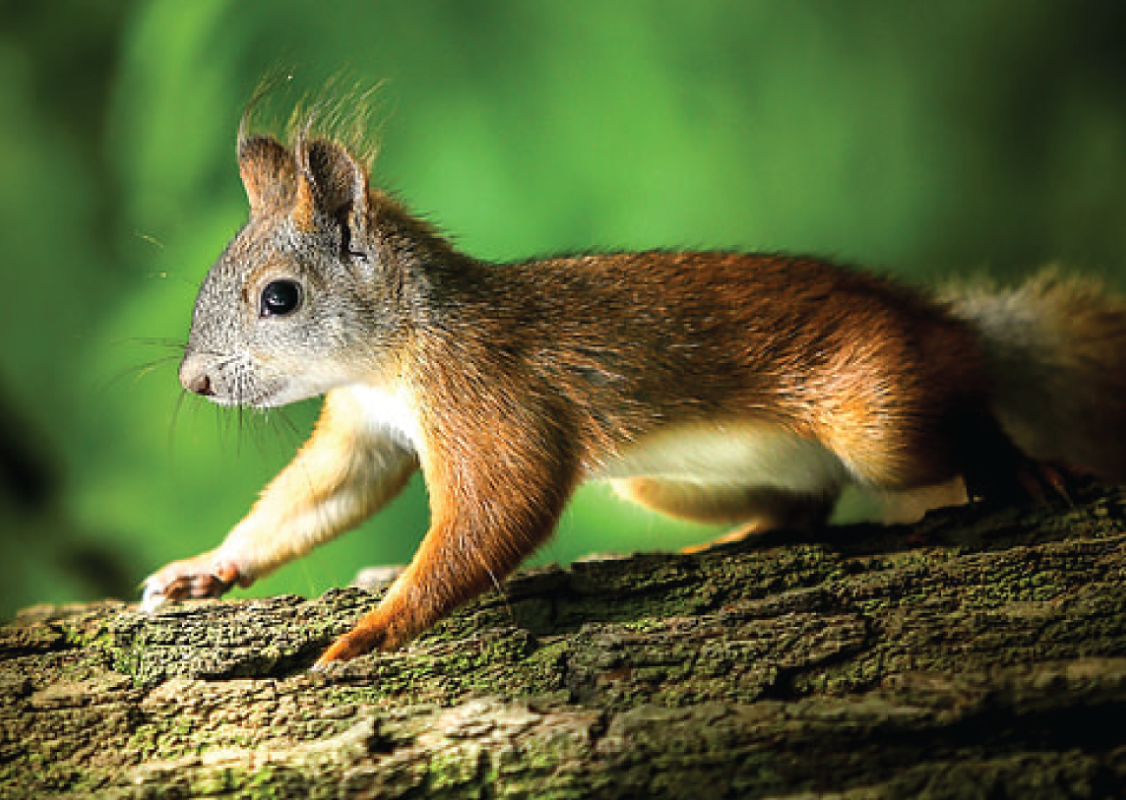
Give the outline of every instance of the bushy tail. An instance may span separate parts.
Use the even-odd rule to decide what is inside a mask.
[[[1126,485],[1126,300],[1106,290],[1098,280],[1063,276],[1053,268],[1014,288],[1000,288],[982,284],[950,287],[942,293],[954,312],[979,331],[992,381],[993,413],[1017,446],[1031,458],[1085,468],[1107,482]]]

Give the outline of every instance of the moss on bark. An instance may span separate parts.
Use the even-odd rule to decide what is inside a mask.
[[[0,631],[0,797],[692,797],[784,796],[833,791],[847,797],[1105,797],[1126,791],[1126,507],[1123,494],[1096,495],[1065,509],[968,507],[941,512],[910,528],[846,527],[813,535],[771,534],[743,544],[692,555],[639,555],[519,573],[501,593],[484,596],[399,653],[368,656],[318,676],[306,672],[320,650],[373,602],[359,589],[336,590],[312,601],[294,597],[181,604],[150,617],[121,602],[29,610]]]

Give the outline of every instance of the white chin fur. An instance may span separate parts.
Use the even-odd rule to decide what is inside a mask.
[[[241,406],[264,410],[281,407],[323,395],[339,384],[334,382],[316,383],[288,381],[282,384],[274,386],[257,394],[249,393],[245,397],[215,396],[207,398],[220,405],[227,406]]]

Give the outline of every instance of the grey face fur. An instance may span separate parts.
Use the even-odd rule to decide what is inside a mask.
[[[386,276],[382,274],[371,230],[367,177],[359,163],[341,148],[321,140],[298,143],[292,152],[271,139],[256,138],[240,143],[240,166],[251,207],[250,219],[206,276],[198,296],[179,378],[184,388],[224,405],[279,406],[314,396],[376,373],[390,337],[380,335],[380,319],[392,319]]]

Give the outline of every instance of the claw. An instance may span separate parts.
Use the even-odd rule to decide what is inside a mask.
[[[142,612],[148,614],[152,614],[168,603],[169,598],[150,583],[146,582],[142,592],[141,608]]]
[[[330,664],[343,661],[349,660],[362,653],[352,654],[345,637],[340,637],[331,647],[322,654],[310,669],[311,672],[317,672],[321,673],[325,672]]]
[[[348,661],[380,649],[386,642],[386,633],[379,624],[366,623],[362,620],[351,631],[337,638],[329,648],[322,654],[311,668],[311,672],[324,672],[328,666],[334,663]]]

